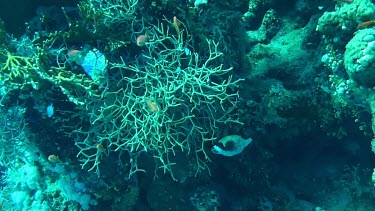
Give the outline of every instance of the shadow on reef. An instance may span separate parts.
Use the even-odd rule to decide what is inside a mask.
[[[298,136],[288,139],[280,140],[277,146],[270,146],[261,139],[256,139],[239,155],[232,157],[212,157],[211,175],[205,175],[176,182],[172,181],[168,175],[160,175],[157,180],[153,180],[150,174],[138,174],[138,180],[140,189],[138,201],[133,210],[192,210],[201,207],[224,210],[313,210],[323,205],[335,210],[370,208],[375,205],[372,201],[374,190],[371,185],[371,169],[375,159],[368,159],[373,154],[368,146],[368,138],[363,136],[360,131],[352,131],[351,135],[341,140],[328,136],[317,129],[308,135]],[[354,125],[347,125],[348,128]]]
[[[193,193],[198,190],[205,196],[204,192],[212,192],[220,203],[220,209],[227,210],[272,210],[266,209],[268,205],[275,210],[312,210],[323,205],[337,210],[346,209],[368,208],[374,205],[371,201],[374,189],[369,184],[371,180],[371,170],[374,159],[368,160],[372,153],[368,146],[368,139],[359,134],[353,134],[342,140],[328,137],[323,133],[316,131],[314,135],[298,136],[288,140],[284,140],[276,147],[265,146],[261,139],[256,141],[239,156],[228,158],[215,158],[212,171],[212,176],[209,181],[191,179],[188,185],[178,184],[183,188],[185,193]],[[187,197],[180,200],[183,205]],[[201,203],[209,204],[209,200]],[[173,193],[174,197],[181,195]]]

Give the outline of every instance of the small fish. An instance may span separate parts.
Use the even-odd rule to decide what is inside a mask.
[[[98,150],[98,151],[102,152],[107,156],[108,156],[107,152],[103,145],[101,144],[97,144],[96,147]]]
[[[68,58],[69,58],[73,57],[77,55],[82,51],[78,50],[72,49],[70,50],[69,50],[67,54]]]
[[[52,162],[53,163],[61,163],[61,161],[58,156],[51,154],[53,155],[49,155],[48,157],[48,161]]]
[[[362,23],[357,26],[357,29],[362,29],[367,28],[375,24],[375,20],[369,20],[371,21],[367,21]]]
[[[158,107],[152,102],[150,100],[146,99],[146,103],[151,111],[156,112],[158,111]]]
[[[137,41],[136,41],[138,46],[140,47],[144,46],[147,41],[149,40],[150,36],[146,33],[143,35],[141,35],[137,37]]]
[[[184,50],[186,55],[189,55],[187,56],[191,55],[191,52],[189,48],[185,48]]]
[[[46,112],[48,117],[51,118],[54,113],[54,108],[52,102],[51,104],[47,106]]]

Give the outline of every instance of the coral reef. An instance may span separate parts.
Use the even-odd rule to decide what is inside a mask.
[[[93,0],[54,2],[44,1],[31,1],[15,9],[10,2],[3,2],[1,9],[12,8],[16,11],[25,10],[21,16],[10,11],[0,12],[0,156],[1,179],[0,209],[5,210],[317,210],[373,210],[375,173],[373,169],[375,146],[375,96],[374,92],[375,6],[371,0],[310,1],[306,0],[281,1],[265,0],[216,1],[184,0]]]

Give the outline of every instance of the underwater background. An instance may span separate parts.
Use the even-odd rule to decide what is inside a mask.
[[[306,211],[375,210],[374,168],[375,154],[375,1],[369,0],[56,0],[0,1],[0,210],[115,210],[162,210]]]

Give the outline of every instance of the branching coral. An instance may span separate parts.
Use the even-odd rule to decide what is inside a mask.
[[[82,129],[75,132],[87,135],[84,139],[80,140],[76,143],[81,150],[79,156],[83,163],[83,167],[88,167],[99,174],[99,164],[105,153],[114,151],[129,152],[131,159],[131,167],[129,176],[138,171],[143,171],[137,167],[136,159],[143,150],[152,155],[160,169],[170,173],[174,179],[172,167],[175,163],[174,157],[177,153],[182,151],[194,156],[197,163],[197,171],[207,167],[205,161],[208,157],[206,153],[205,143],[215,140],[219,124],[239,123],[237,119],[233,117],[233,110],[237,104],[238,93],[229,90],[236,87],[241,80],[235,80],[229,75],[231,68],[226,69],[219,65],[213,65],[214,61],[223,55],[218,50],[218,44],[208,40],[209,50],[209,58],[202,58],[196,53],[189,53],[193,50],[183,46],[188,46],[191,38],[186,30],[172,30],[161,23],[153,26],[149,31],[150,37],[146,45],[146,52],[136,63],[127,63],[123,61],[111,64],[111,72],[117,72],[118,81],[109,80],[101,99],[88,99],[87,108],[89,112],[91,127],[86,131]]]
[[[0,50],[0,78],[4,83],[5,86],[10,87],[10,89],[21,89],[26,90],[30,88],[37,90],[44,84],[49,82],[60,88],[70,101],[76,104],[83,104],[83,102],[78,98],[83,95],[96,95],[96,90],[92,87],[96,84],[83,74],[74,73],[63,65],[56,65],[60,62],[58,57],[59,57],[62,51],[57,50],[47,46],[43,46],[30,50],[29,56],[19,50],[15,50],[15,52],[11,52],[10,50]],[[19,42],[14,39],[12,42],[17,46],[22,45],[23,42]],[[50,57],[55,54],[55,57]]]
[[[19,157],[23,157],[22,156],[23,151],[27,148],[28,140],[25,133],[25,122],[23,118],[26,110],[18,106],[16,106],[7,110],[3,109],[0,111],[3,115],[0,116],[0,122],[2,126],[0,129],[0,166],[3,166],[11,168],[14,167],[15,163]]]
[[[80,19],[76,19],[69,16],[68,12],[64,9],[64,12],[69,24],[69,31],[63,33],[62,36],[66,42],[75,41],[88,42],[102,40],[108,42],[107,47],[109,51],[125,45],[129,43],[129,38],[132,32],[132,25],[135,18],[135,13],[138,6],[138,0],[130,0],[126,1],[116,0],[86,0],[81,2],[78,6]]]

